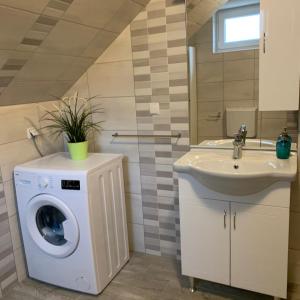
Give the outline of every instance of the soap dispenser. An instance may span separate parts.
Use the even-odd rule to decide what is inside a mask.
[[[284,129],[278,138],[276,144],[276,152],[277,158],[282,159],[288,159],[290,155],[291,148],[292,138],[288,135],[287,128],[284,128]]]

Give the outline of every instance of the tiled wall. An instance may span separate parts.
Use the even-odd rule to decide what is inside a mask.
[[[144,228],[145,246],[146,253],[161,255],[177,255],[179,236],[178,200],[177,181],[172,165],[175,159],[187,151],[189,143],[188,120],[187,60],[186,51],[185,8],[183,1],[174,1],[180,5],[173,5],[173,1],[160,0],[161,1],[151,1],[144,12],[140,13],[131,25],[131,34],[132,42],[136,109],[138,133],[151,135],[174,134],[181,132],[182,136],[179,140],[169,138],[139,139],[139,151]],[[156,116],[151,115],[149,109],[149,103],[156,103],[160,105],[160,114]]]
[[[212,17],[216,10],[217,10],[229,0],[213,0],[215,1],[207,0],[188,0],[186,1],[187,9],[187,36],[188,38],[192,37],[194,33],[198,32],[201,27]]]
[[[98,96],[93,100],[95,105],[101,105],[104,109],[104,115],[93,115],[94,120],[103,120],[101,133],[95,133],[95,137],[90,139],[91,149],[97,152],[124,153],[124,158],[123,165],[126,197],[128,225],[130,236],[130,245],[132,250],[143,252],[145,251],[144,241],[143,218],[141,192],[139,154],[138,141],[136,137],[128,138],[113,138],[112,134],[116,132],[120,134],[137,134],[137,126],[135,102],[134,83],[131,42],[130,29],[129,25],[112,44],[97,60],[71,89],[67,94],[71,94],[78,89],[80,96]]]
[[[212,51],[212,20],[210,20],[195,34],[190,42],[196,48],[197,54],[196,58],[197,64],[197,83],[198,117],[198,144],[205,139],[216,139],[226,137],[225,116],[225,111],[226,107],[249,107],[258,106],[258,96],[259,82],[258,78],[259,56],[258,50],[239,51],[215,54]],[[297,140],[297,113],[289,112],[264,112],[258,114],[257,127],[257,137],[274,139],[278,136],[283,127],[288,127],[289,132],[292,134],[295,141]],[[219,113],[219,117],[215,116]]]
[[[118,0],[110,1],[88,0],[0,0],[0,105],[8,105],[35,102],[54,99],[50,95],[62,96],[131,21],[144,7],[150,0]]]
[[[21,280],[26,277],[26,272],[25,265],[16,209],[16,203],[14,187],[12,178],[14,165],[34,159],[40,157],[31,141],[26,138],[26,128],[34,126],[38,129],[41,128],[40,118],[44,112],[44,107],[52,107],[52,102],[45,102],[42,107],[38,104],[34,104],[0,107],[0,203],[0,294],[5,288],[18,279]],[[45,154],[63,150],[62,140],[60,139],[54,143],[52,138],[48,137],[45,131],[41,130],[41,135],[38,139],[38,143],[42,152]]]
[[[124,153],[124,171],[128,221],[131,249],[137,251],[160,255],[177,255],[179,234],[177,179],[173,171],[172,162],[189,149],[188,124],[188,97],[187,82],[185,8],[184,1],[158,0],[152,0],[146,8],[98,59],[72,88],[72,91],[77,90],[83,95],[96,96],[95,102],[102,105],[105,111],[104,115],[94,116],[96,120],[104,119],[103,130],[100,134],[95,134],[94,151]],[[112,138],[114,132],[121,134],[131,134],[164,135],[182,133],[182,138],[146,138],[126,137]],[[150,102],[159,103],[160,115],[152,116],[149,111]]]

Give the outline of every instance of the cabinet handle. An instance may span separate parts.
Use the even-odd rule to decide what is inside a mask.
[[[265,55],[266,51],[266,34],[264,31],[263,36],[263,52]]]
[[[236,229],[236,211],[234,214],[234,218],[233,222],[234,224],[233,223],[234,229],[235,231]]]
[[[226,227],[227,223],[226,225],[227,214],[227,210],[224,210],[224,228],[226,228]]]

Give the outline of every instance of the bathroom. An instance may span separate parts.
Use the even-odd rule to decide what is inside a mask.
[[[208,140],[230,140],[230,149],[226,152],[231,160],[233,133],[238,133],[239,126],[234,125],[232,135],[227,136],[226,108],[238,108],[250,113],[252,120],[247,126],[248,134],[246,144],[253,139],[259,141],[276,140],[285,127],[295,144],[298,139],[299,81],[299,56],[294,53],[299,45],[288,45],[289,40],[297,41],[295,32],[281,35],[283,47],[274,50],[269,72],[282,78],[282,86],[271,84],[259,71],[262,47],[257,44],[244,50],[239,49],[213,52],[214,26],[217,11],[236,3],[252,6],[259,5],[259,1],[193,0],[118,0],[108,1],[86,0],[0,0],[0,61],[1,65],[0,86],[0,193],[1,206],[0,265],[0,287],[2,299],[269,299],[273,298],[300,299],[300,210],[297,178],[292,183],[290,198],[286,200],[289,211],[289,230],[287,275],[287,296],[270,292],[261,293],[262,289],[238,288],[198,275],[193,293],[188,273],[182,274],[182,228],[180,212],[180,173],[173,164],[190,151],[191,147]],[[33,279],[28,274],[15,191],[14,170],[16,166],[40,158],[37,147],[43,156],[66,151],[65,141],[50,134],[43,118],[45,111],[53,109],[60,97],[72,97],[75,93],[84,98],[94,97],[91,102],[103,109],[103,114],[93,115],[93,122],[101,122],[102,131],[95,131],[89,137],[89,153],[122,154],[129,251],[129,260],[124,267],[99,295],[90,295]],[[279,0],[273,0],[275,4],[271,11],[276,16],[277,28],[289,28],[291,18],[287,17],[290,11],[300,11],[297,0],[287,0],[285,18],[281,17],[285,12],[284,7],[279,8]],[[200,233],[194,227],[192,245],[198,243]],[[258,95],[272,95],[272,100],[263,102]],[[28,129],[37,131],[37,136],[28,138]],[[241,161],[247,157],[247,149],[243,147]],[[56,274],[60,271],[53,268],[44,272]],[[283,66],[283,56],[289,71],[288,76]],[[265,152],[277,158],[274,150]],[[265,145],[258,141],[258,152]],[[291,155],[296,159],[296,144]],[[269,1],[261,0],[261,4],[268,5]],[[297,91],[297,101],[292,93],[287,93]],[[268,41],[267,36],[266,49],[268,54]],[[223,208],[221,224],[223,230]],[[297,85],[293,84],[296,75]]]

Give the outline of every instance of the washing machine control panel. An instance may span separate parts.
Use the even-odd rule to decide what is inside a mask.
[[[46,189],[49,185],[49,179],[45,177],[42,177],[38,178],[38,187],[42,189]]]
[[[36,174],[32,172],[21,172],[17,171],[19,172],[15,172],[15,181],[18,186],[25,188],[35,188],[39,191],[43,193],[50,192],[63,191],[67,192],[68,191],[74,191],[82,193],[86,192],[86,182],[84,177],[71,174],[57,174],[59,175],[53,174]]]

